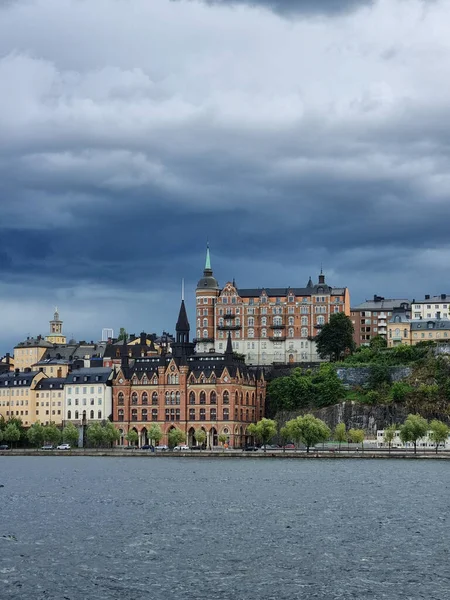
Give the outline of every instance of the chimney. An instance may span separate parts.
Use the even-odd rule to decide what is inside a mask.
[[[446,294],[441,294],[441,300],[445,300],[446,298]]]
[[[428,294],[426,295],[425,296],[425,300],[429,300],[430,299],[430,295]]]
[[[10,352],[6,353],[5,360],[5,362],[8,366],[10,363],[10,353],[8,353]]]
[[[31,368],[30,367],[26,367],[24,370],[25,373],[29,373],[31,372]]]
[[[20,370],[19,368],[15,368],[14,373],[15,373],[15,377],[16,376],[19,374]]]
[[[146,334],[145,332],[141,332],[140,337],[140,345],[142,346],[146,346]]]

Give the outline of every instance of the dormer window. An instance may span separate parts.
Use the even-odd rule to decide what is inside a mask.
[[[295,302],[294,301],[294,296],[290,295],[288,298],[288,302],[291,303]]]

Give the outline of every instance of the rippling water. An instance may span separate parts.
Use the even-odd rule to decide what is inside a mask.
[[[448,461],[329,460],[254,460],[158,458],[0,457],[0,580],[1,599],[89,600],[186,599],[262,600],[279,599],[409,599],[450,600],[449,527],[450,478]]]

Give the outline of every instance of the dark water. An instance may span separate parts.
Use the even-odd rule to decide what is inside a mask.
[[[450,600],[449,524],[450,462],[427,461],[247,460],[59,457],[0,457],[0,558],[0,599],[88,600],[187,599],[265,600],[274,599],[407,599]]]

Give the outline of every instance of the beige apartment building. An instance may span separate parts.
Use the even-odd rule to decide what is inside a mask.
[[[320,328],[328,322],[331,315],[340,312],[350,315],[350,295],[347,287],[334,287],[327,284],[324,275],[321,271],[316,284],[310,279],[305,287],[271,288],[238,288],[234,281],[228,283],[221,289],[213,274],[208,247],[203,277],[198,282],[196,293],[196,350],[201,353],[215,351],[224,353],[230,333],[233,351],[245,356],[246,364],[253,365],[286,364],[290,363],[313,362],[320,360],[313,340]]]
[[[31,371],[21,372],[17,369],[13,372],[0,374],[0,415],[7,420],[13,417],[21,419],[24,426],[31,426],[36,420],[36,388],[41,380],[46,378],[44,373]]]
[[[410,320],[399,315],[395,315],[388,325],[388,347],[392,347],[400,344],[407,345],[415,345],[420,342],[430,341],[437,343],[448,343],[450,340],[450,319],[416,319]]]
[[[408,320],[411,316],[411,302],[407,299],[386,299],[378,295],[374,295],[373,300],[367,300],[361,304],[351,308],[350,316],[354,327],[354,341],[357,346],[362,346],[369,345],[372,338],[377,336],[381,336],[387,339],[388,333],[388,324],[394,314],[403,314]]]

